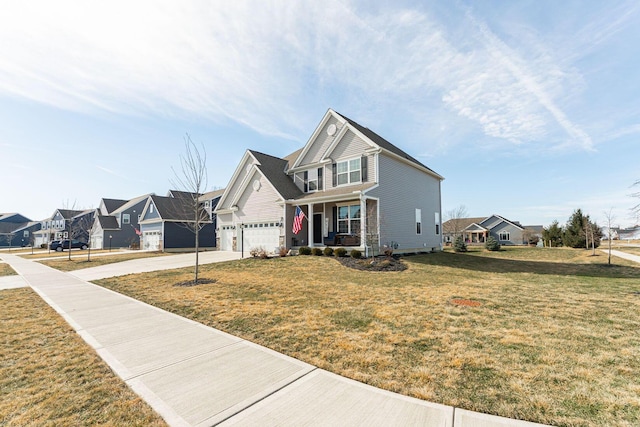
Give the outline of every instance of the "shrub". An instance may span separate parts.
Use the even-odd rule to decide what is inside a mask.
[[[289,252],[287,248],[283,246],[280,246],[278,250],[278,254],[280,257],[284,257],[287,256],[288,252]]]
[[[385,245],[384,247],[383,254],[387,257],[389,258],[392,257],[393,253],[393,248]]]
[[[363,256],[362,255],[361,251],[357,250],[358,249],[354,249],[350,251],[350,256],[355,259],[359,259]]]
[[[314,247],[311,251],[313,256],[322,256],[323,254],[323,252],[321,248]]]
[[[311,255],[311,248],[306,246],[303,246],[299,248],[299,254],[302,255]]]
[[[462,236],[457,236],[454,242],[454,251],[457,252],[465,252],[467,251],[467,247],[464,241]]]
[[[329,247],[326,247],[324,250],[324,255],[327,256],[333,256],[334,251],[333,248]]]
[[[346,254],[346,249],[342,248],[337,248],[336,250],[335,248],[334,255],[337,257],[344,257]]]
[[[489,236],[486,242],[485,243],[485,248],[490,251],[499,251],[501,247],[499,243],[493,236]]]
[[[255,247],[250,249],[250,255],[255,258],[259,258],[264,259],[268,258],[267,250],[263,247]]]

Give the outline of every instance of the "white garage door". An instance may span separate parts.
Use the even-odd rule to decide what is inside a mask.
[[[233,251],[233,237],[234,231],[233,226],[222,226],[220,229],[220,250],[225,251]]]
[[[94,249],[103,249],[103,240],[102,236],[95,236],[91,238],[91,248]]]
[[[143,232],[143,249],[150,250],[160,250],[160,233],[156,231],[157,232]]]
[[[244,251],[248,252],[252,249],[261,247],[270,252],[274,252],[279,245],[280,235],[280,228],[276,222],[266,222],[262,223],[245,224],[243,229],[244,247]],[[242,248],[238,248],[239,251]]]

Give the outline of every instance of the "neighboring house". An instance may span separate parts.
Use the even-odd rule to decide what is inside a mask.
[[[192,227],[195,223],[195,213],[192,209],[194,197],[201,201],[200,208],[200,213],[202,220],[199,235],[199,247],[203,249],[212,249],[216,246],[215,217],[210,216],[211,203],[217,204],[220,196],[210,196],[214,192],[198,195],[186,192],[171,190],[167,196],[150,195],[146,200],[141,216],[140,224],[141,240],[141,248],[147,250],[178,251],[195,250],[195,234]],[[207,200],[209,204],[209,212],[205,207]]]
[[[279,158],[247,149],[217,206],[219,249],[224,250],[249,252],[252,248],[262,247],[270,252],[282,247],[289,248],[303,246],[347,246],[377,253],[383,245],[391,246],[399,252],[433,251],[441,249],[441,176],[408,154],[375,133],[333,110],[329,109],[304,147],[284,158]],[[305,216],[297,235],[292,229],[298,206]]]
[[[525,237],[526,237],[525,228],[518,222],[508,220],[496,214],[486,217],[450,219],[443,224],[444,240],[446,244],[451,244],[454,240],[456,234],[463,236],[465,243],[470,244],[484,244],[490,235],[493,237],[502,245],[519,245],[526,244]]]
[[[69,225],[75,216],[76,216],[85,212],[80,210],[58,209],[50,217],[41,221],[41,227],[39,231],[34,232],[35,236],[35,246],[48,245],[51,241],[65,239],[69,237]]]
[[[631,228],[622,229],[618,229],[617,232],[617,238],[620,240],[640,240],[640,226],[629,227]]]
[[[33,242],[34,237],[33,233],[39,230],[40,226],[40,222],[34,222],[22,215],[17,213],[0,213],[0,247],[13,247],[30,246]]]
[[[74,215],[71,219],[71,239],[75,239],[84,242],[89,242],[90,233],[93,227],[97,211],[96,209],[90,209],[82,211],[80,214]]]
[[[129,200],[111,199],[102,199],[97,214],[91,233],[91,247],[95,249],[119,248],[124,247],[139,248],[141,232],[139,222],[148,198],[151,194],[146,194]]]

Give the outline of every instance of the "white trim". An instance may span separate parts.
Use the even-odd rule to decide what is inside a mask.
[[[353,156],[348,158],[339,160],[335,162],[336,166],[336,185],[330,188],[334,188],[345,187],[351,185],[358,185],[363,183],[362,178],[362,156]],[[347,171],[346,173],[348,178],[348,182],[340,185],[338,178],[339,173],[337,169],[339,163],[347,163]],[[351,171],[350,164],[354,160],[358,160],[359,164],[360,180],[358,181],[351,182],[350,178],[351,173],[356,171]],[[331,171],[332,175],[332,182],[333,180],[333,171]]]
[[[251,154],[249,150],[246,150],[237,166],[235,171],[230,180],[229,179],[229,184],[225,189],[224,193],[222,194],[218,203],[218,206],[223,207],[226,201],[229,196],[231,189],[236,181],[241,172],[245,168],[241,167],[245,164],[245,161],[250,157],[256,160]],[[217,209],[213,212],[218,212]]]
[[[296,159],[293,165],[290,169],[294,169],[298,167],[308,152],[310,148],[316,140],[327,122],[328,122],[329,118],[333,117],[339,122],[343,124],[342,128],[344,128],[344,124],[346,124],[346,120],[343,118],[333,110],[329,108],[325,114],[323,118],[316,128],[313,133]]]

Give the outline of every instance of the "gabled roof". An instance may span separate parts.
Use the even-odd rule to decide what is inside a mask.
[[[416,164],[417,165],[426,169],[437,175],[437,173],[413,157],[408,154],[373,131],[361,125],[340,113],[335,112],[340,116],[346,120],[350,124],[374,143],[383,149],[395,154]]]
[[[79,214],[83,212],[82,210],[77,210],[61,209],[57,209],[57,213],[58,212],[62,215],[64,219],[70,219]],[[54,215],[55,217],[55,212]]]
[[[103,202],[108,213],[111,214],[112,212],[120,207],[126,203],[127,203],[127,200],[115,199],[111,199],[103,198],[102,201]]]
[[[161,219],[167,221],[190,222],[194,222],[194,213],[191,206],[192,200],[184,197],[169,197],[153,195],[149,196],[151,202],[153,202]],[[201,206],[203,219],[205,214],[209,217]],[[207,220],[203,220],[202,222],[207,222]]]
[[[0,213],[0,222],[21,223],[28,222],[32,220],[18,213]]]
[[[285,200],[294,198],[299,196],[304,193],[295,185],[293,181],[285,172],[288,161],[284,159],[279,158],[255,151],[248,150],[259,163],[255,166],[274,187],[275,189]]]
[[[151,193],[136,197],[127,201],[119,207],[112,212],[111,213],[115,215],[124,211],[147,199],[149,196],[153,194],[154,193]]]
[[[166,197],[181,198],[179,197],[192,199],[195,197],[199,197],[203,194],[198,194],[196,193],[178,190],[169,190]]]
[[[480,224],[482,224],[495,217],[502,221],[506,222],[522,230],[524,230],[524,228],[520,223],[515,221],[511,221],[499,215],[495,214],[492,215],[484,219]]]
[[[220,190],[215,190],[202,194],[199,199],[201,201],[210,200],[215,199],[221,197],[225,190],[226,189],[218,189]]]
[[[455,228],[457,228],[457,231],[460,232],[465,229],[472,224],[477,223],[475,224],[482,222],[486,217],[476,217],[474,218],[464,218],[452,219],[448,220],[443,223],[443,233],[453,233]],[[457,227],[455,226],[457,221]]]

